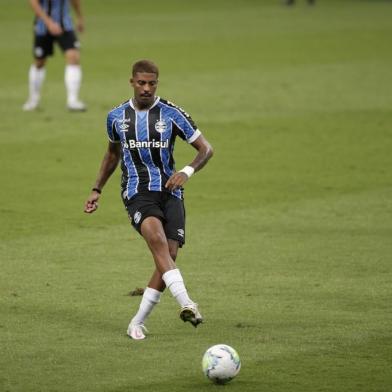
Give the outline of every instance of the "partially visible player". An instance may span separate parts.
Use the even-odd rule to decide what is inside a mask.
[[[285,4],[288,5],[293,5],[295,4],[295,0],[285,0]],[[308,4],[313,5],[315,4],[315,0],[307,0]]]
[[[137,340],[145,338],[145,320],[159,301],[162,293],[167,286],[181,307],[180,316],[183,321],[188,321],[195,327],[203,321],[197,305],[189,296],[181,274],[175,263],[178,250],[185,242],[185,213],[183,199],[183,186],[190,177],[204,166],[213,154],[212,147],[198,129],[189,115],[176,105],[155,95],[158,85],[158,67],[149,60],[141,60],[134,64],[130,81],[134,91],[134,97],[113,109],[109,114],[107,120],[107,129],[109,140],[107,151],[104,157],[93,189],[85,204],[84,212],[91,213],[96,210],[103,187],[121,160],[122,174],[121,193],[126,210],[133,226],[143,237],[152,254],[155,264],[155,269],[146,288],[138,311],[129,324],[127,332],[130,337]],[[177,136],[191,144],[198,151],[192,162],[179,171],[175,170],[173,154],[175,140]]]
[[[34,61],[29,70],[29,98],[23,106],[23,110],[28,111],[33,111],[37,109],[40,101],[42,84],[45,78],[45,66],[47,58],[53,54],[53,49],[54,43],[58,44],[64,53],[66,65],[64,78],[67,96],[67,106],[70,111],[82,111],[86,110],[86,106],[79,98],[79,92],[82,80],[82,72],[80,64],[80,44],[75,33],[69,9],[69,1],[70,1],[75,11],[77,20],[76,25],[79,32],[84,31],[84,23],[81,9],[80,0],[33,0],[29,0],[32,8],[36,16],[34,23],[34,40],[33,49]]]

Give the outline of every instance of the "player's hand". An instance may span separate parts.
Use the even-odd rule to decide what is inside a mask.
[[[59,24],[52,20],[50,20],[47,25],[47,27],[51,35],[58,36],[62,34],[63,32],[62,28],[61,28],[60,24]]]
[[[80,33],[81,33],[85,30],[84,21],[82,17],[79,17],[76,22],[77,31]]]
[[[169,178],[165,185],[165,187],[171,191],[173,191],[182,187],[182,186],[188,179],[188,175],[183,172],[176,172]]]
[[[92,213],[97,210],[98,206],[98,202],[100,195],[98,192],[93,191],[85,203],[84,210],[85,213]]]

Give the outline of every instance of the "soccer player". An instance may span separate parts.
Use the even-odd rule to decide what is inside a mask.
[[[41,93],[41,88],[45,78],[45,66],[47,57],[52,55],[54,43],[57,42],[64,53],[66,62],[65,71],[65,83],[67,95],[67,106],[70,111],[82,111],[86,110],[86,106],[83,102],[79,100],[79,94],[82,78],[82,73],[80,63],[80,44],[74,31],[73,24],[70,14],[68,0],[29,0],[32,8],[36,16],[34,23],[34,40],[33,49],[34,61],[29,70],[29,98],[23,106],[23,110],[28,111],[33,111],[37,109],[39,104]],[[77,17],[77,28],[80,33],[84,28],[83,18],[80,4],[80,0],[70,0]]]
[[[97,210],[102,189],[120,161],[122,169],[121,194],[127,212],[132,225],[143,237],[152,254],[155,264],[155,269],[145,290],[138,311],[129,323],[127,334],[132,338],[137,340],[144,339],[146,330],[144,324],[155,305],[159,303],[162,293],[167,286],[181,307],[180,317],[184,322],[188,321],[195,327],[203,320],[197,305],[189,296],[181,274],[175,263],[178,250],[185,242],[185,215],[183,197],[183,186],[190,177],[204,166],[213,154],[212,147],[198,129],[189,115],[176,105],[155,95],[158,85],[159,70],[155,64],[148,60],[140,60],[133,65],[130,82],[134,92],[134,96],[109,112],[107,119],[108,147],[101,164],[95,184],[85,204],[84,211],[89,214]],[[198,152],[191,163],[179,171],[175,170],[173,154],[175,140],[177,136],[191,144]]]

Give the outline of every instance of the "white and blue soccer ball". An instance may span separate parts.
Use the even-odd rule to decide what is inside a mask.
[[[223,344],[219,344],[211,347],[206,351],[202,359],[202,369],[205,375],[213,382],[219,384],[224,384],[230,382],[239,373],[241,366],[241,362],[238,353],[230,346]]]

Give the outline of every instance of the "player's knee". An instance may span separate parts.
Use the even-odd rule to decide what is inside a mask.
[[[39,70],[39,68],[43,68],[44,67],[46,62],[46,58],[40,58],[38,59],[39,58],[35,59],[35,65]]]
[[[155,231],[149,235],[148,238],[148,242],[151,247],[155,249],[158,249],[162,247],[162,246],[166,246],[167,242],[166,238],[163,232]]]
[[[65,55],[67,64],[72,65],[76,65],[80,64],[80,53],[78,50],[74,49],[70,49],[65,52]]]

